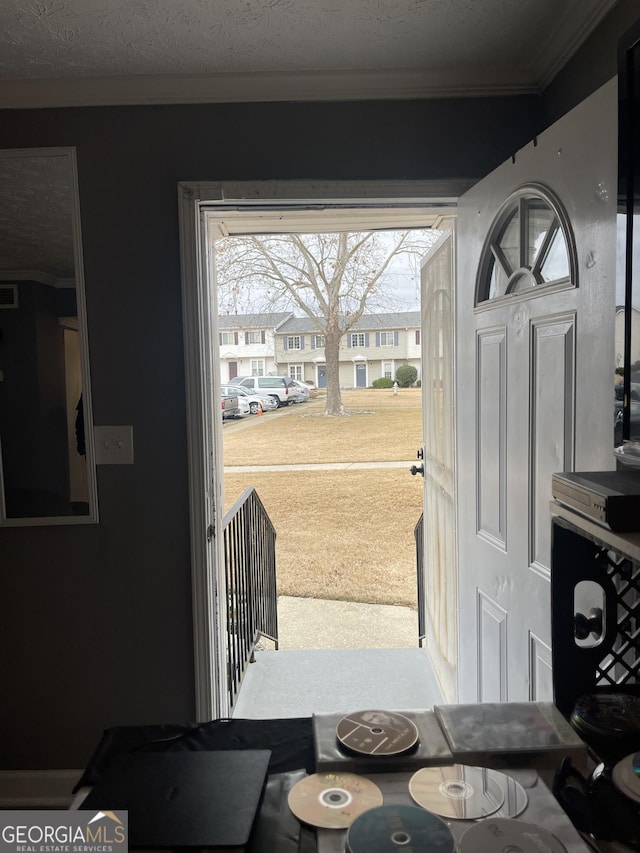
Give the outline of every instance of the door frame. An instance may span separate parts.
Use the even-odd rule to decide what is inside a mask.
[[[178,196],[186,394],[194,654],[195,710],[197,720],[202,721],[228,715],[225,635],[224,628],[224,555],[222,545],[222,488],[221,461],[222,431],[219,419],[214,418],[210,401],[219,397],[220,381],[219,370],[211,370],[211,365],[219,363],[215,290],[211,286],[215,268],[214,252],[205,229],[206,212],[228,213],[266,222],[270,215],[277,219],[277,211],[340,211],[339,229],[356,230],[344,221],[345,208],[366,216],[383,209],[387,222],[402,228],[402,217],[416,210],[427,216],[447,217],[455,214],[458,199],[473,183],[467,180],[442,181],[281,181],[243,182],[178,182]],[[210,490],[212,481],[216,485],[213,495]]]

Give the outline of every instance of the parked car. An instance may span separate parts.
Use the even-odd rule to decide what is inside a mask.
[[[242,409],[242,404],[246,403],[248,407],[246,412],[241,411],[241,414],[257,414],[259,409],[263,411],[270,410],[277,407],[273,403],[272,399],[266,395],[260,394],[252,394],[251,391],[241,386],[231,384],[222,386],[222,394],[237,395]]]
[[[315,398],[318,394],[318,389],[315,383],[310,382],[306,380],[296,380],[308,388],[310,398]]]
[[[254,392],[266,394],[277,400],[279,406],[284,407],[295,401],[298,395],[298,390],[294,384],[294,380],[287,376],[250,376],[248,377],[235,377],[230,384],[240,385]]]
[[[299,403],[304,402],[308,402],[310,398],[310,392],[308,386],[304,383],[298,380],[293,380],[294,384],[298,390],[298,398],[294,401]]]
[[[223,420],[229,419],[238,416],[240,413],[238,398],[239,396],[235,390],[226,394],[222,391],[221,402],[222,416]]]
[[[640,401],[632,399],[629,404],[630,416],[630,440],[635,441],[640,441]],[[622,434],[623,426],[622,420],[623,414],[623,406],[622,401],[614,401],[614,446],[616,447],[622,444],[623,440]]]

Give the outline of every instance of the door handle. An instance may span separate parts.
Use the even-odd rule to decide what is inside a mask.
[[[424,465],[422,464],[418,466],[413,464],[410,468],[410,473],[415,476],[419,473],[424,477]]]

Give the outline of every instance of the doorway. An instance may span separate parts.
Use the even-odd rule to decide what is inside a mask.
[[[220,532],[223,509],[221,446],[221,426],[212,415],[211,396],[219,393],[218,338],[215,334],[217,311],[216,292],[210,288],[215,268],[215,240],[218,235],[238,233],[263,233],[267,224],[281,232],[343,230],[369,230],[414,227],[436,227],[455,210],[455,196],[433,198],[432,191],[420,196],[414,192],[421,188],[413,183],[411,198],[407,197],[405,187],[382,185],[368,186],[368,200],[361,184],[356,194],[348,183],[299,187],[295,205],[291,200],[295,187],[255,185],[236,195],[217,186],[184,185],[181,210],[185,312],[185,332],[190,403],[190,461],[192,529],[194,545],[193,566],[194,606],[196,610],[196,660],[199,713],[210,717],[212,712],[224,713],[226,689],[224,640],[221,628],[224,624],[223,561]],[[200,243],[197,238],[201,228],[214,237],[209,245]],[[318,365],[318,386],[322,381],[323,365]],[[225,197],[225,202],[210,201]]]

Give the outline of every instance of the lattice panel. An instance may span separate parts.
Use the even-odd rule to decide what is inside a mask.
[[[639,683],[640,661],[640,565],[610,550],[603,549],[596,557],[596,563],[610,578],[616,588],[617,634],[609,653],[599,662],[596,672],[596,683],[600,686],[634,685]]]

